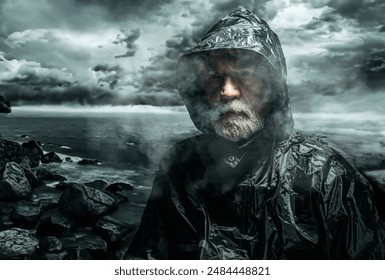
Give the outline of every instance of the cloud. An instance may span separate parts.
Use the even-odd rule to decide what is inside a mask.
[[[119,66],[118,65],[114,66],[110,66],[107,64],[99,64],[92,68],[92,70],[95,76],[95,78],[100,86],[104,86],[104,84],[107,84],[112,91],[116,86],[121,78],[123,74],[123,69]]]
[[[112,43],[116,44],[120,44],[124,46],[127,50],[125,54],[115,56],[115,58],[131,57],[135,55],[137,47],[134,43],[140,36],[141,32],[139,28],[135,28],[137,29],[127,30],[122,30],[120,31],[124,34],[118,34],[117,39]]]
[[[101,0],[75,0],[75,4],[81,4],[81,6],[85,6],[89,7],[96,6],[101,7],[107,11],[108,15],[108,19],[114,21],[123,20],[127,18],[127,16],[133,17],[135,19],[139,19],[145,16],[151,16],[164,5],[174,1],[172,0],[162,0],[158,1],[144,0],[132,0],[128,1],[124,0],[111,0],[107,1]]]

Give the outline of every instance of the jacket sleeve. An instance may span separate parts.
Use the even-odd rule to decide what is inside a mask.
[[[169,243],[167,232],[168,228],[166,224],[172,211],[171,207],[169,191],[171,182],[167,173],[168,167],[164,161],[160,163],[160,167],[155,178],[150,196],[148,200],[138,229],[125,255],[125,259],[135,258],[150,259],[167,259]]]
[[[323,169],[321,184],[318,190],[315,205],[319,206],[318,208],[324,230],[320,237],[327,255],[329,259],[385,259],[383,239],[385,235],[383,222],[380,218],[378,213],[372,186],[368,180],[358,171],[341,157],[330,159]]]

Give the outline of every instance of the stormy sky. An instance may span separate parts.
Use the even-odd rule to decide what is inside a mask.
[[[240,5],[252,10],[259,16],[267,21],[280,38],[288,66],[288,85],[294,111],[308,112],[319,111],[362,111],[373,110],[382,112],[385,105],[385,2],[381,0],[314,0],[310,1],[294,0],[251,1],[189,0],[180,1],[172,0],[65,0],[0,0],[0,94],[16,105],[74,104],[91,105],[124,105],[129,104],[180,105],[181,101],[174,87],[174,69],[177,58],[186,50],[195,44],[213,24]]]

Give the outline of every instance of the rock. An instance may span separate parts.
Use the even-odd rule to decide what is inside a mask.
[[[71,215],[73,217],[79,220],[90,222],[95,218],[102,215],[107,213],[113,210],[117,207],[117,203],[115,199],[106,193],[100,190],[82,185],[78,184],[74,184],[70,187],[66,188],[61,197],[59,201],[59,208],[62,213]]]
[[[24,173],[29,183],[32,188],[35,187],[44,185],[44,182],[40,181],[37,177],[34,172],[29,169],[24,169]]]
[[[102,180],[95,180],[95,181],[84,183],[85,186],[92,187],[97,189],[104,190],[105,188],[108,184],[106,181]]]
[[[103,238],[107,243],[110,247],[117,247],[122,237],[126,235],[134,229],[131,225],[122,222],[115,219],[110,216],[104,216],[98,221],[94,227],[94,232]]]
[[[0,168],[7,162],[14,162],[19,163],[21,162],[22,154],[22,149],[20,145],[16,142],[11,141],[2,139],[0,139]]]
[[[14,223],[17,227],[28,228],[33,227],[36,223],[42,212],[40,207],[35,205],[16,205],[13,212],[11,215],[11,218]]]
[[[69,219],[63,216],[58,210],[59,209],[53,209],[44,213],[41,218],[36,228],[36,235],[39,236],[50,236],[54,235],[57,236],[68,232],[74,225],[74,223]]]
[[[39,242],[35,236],[31,231],[24,229],[17,228],[13,228],[0,232],[0,259],[29,259],[36,253]]]
[[[35,170],[36,174],[36,175],[39,180],[56,181],[65,181],[67,180],[65,177],[50,171],[44,168],[39,168]]]
[[[65,157],[65,161],[68,162],[73,162],[73,160],[69,157]]]
[[[72,247],[74,248],[70,248],[67,252],[66,250],[63,260],[92,260],[92,258],[87,249],[85,249],[77,247]]]
[[[114,192],[126,190],[134,190],[134,187],[130,184],[128,183],[119,182],[108,185],[105,189],[105,190],[112,192]]]
[[[31,140],[31,141],[24,143],[21,145],[23,149],[23,154],[29,158],[31,167],[36,167],[40,164],[40,160],[43,156],[44,154],[43,150],[39,141]]]
[[[62,191],[63,191],[69,187],[73,186],[74,185],[78,185],[78,183],[72,182],[59,182],[59,183],[55,185],[55,189]]]
[[[77,163],[81,165],[101,165],[101,162],[95,159],[83,159],[77,162]]]
[[[62,162],[62,161],[58,155],[56,153],[52,152],[49,152],[45,154],[41,157],[41,162],[43,163],[60,162],[58,163]]]
[[[58,206],[58,202],[62,193],[62,192],[54,188],[45,186],[41,186],[32,190],[32,196],[31,200],[34,204],[39,206],[40,207],[42,212],[55,208]]]
[[[11,217],[11,214],[14,210],[14,204],[12,203],[8,203],[0,202],[0,231],[2,231],[14,227],[14,224],[10,217]]]
[[[93,235],[86,235],[82,236],[74,236],[70,237],[62,238],[63,246],[70,252],[63,259],[108,259],[108,254],[107,245],[105,241],[101,237]]]
[[[48,253],[59,252],[63,250],[63,245],[62,243],[57,237],[53,236],[47,236],[39,239],[39,247],[41,251]]]
[[[41,260],[63,260],[67,253],[66,251],[61,251],[63,252],[46,253],[40,253],[36,259]]]
[[[0,173],[0,198],[24,198],[30,196],[31,192],[31,188],[29,183],[22,168],[18,164],[14,162],[7,162]]]

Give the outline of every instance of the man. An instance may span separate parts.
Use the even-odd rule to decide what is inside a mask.
[[[240,7],[213,26],[198,44],[181,57],[177,66],[177,86],[195,125],[203,134],[178,143],[162,160],[139,228],[127,253],[126,258],[171,259],[353,259],[384,258],[383,236],[383,224],[375,204],[375,197],[371,183],[329,145],[317,139],[293,132],[293,124],[286,84],[286,65],[278,37],[265,22],[246,9]]]

